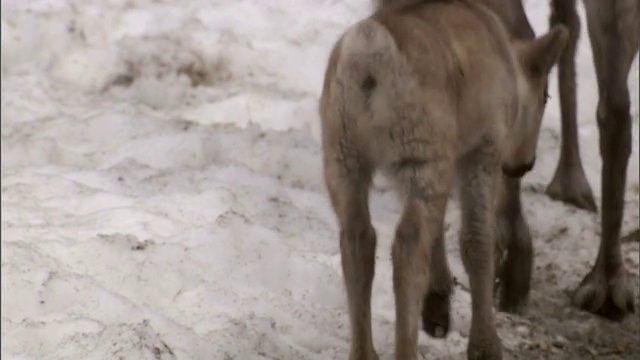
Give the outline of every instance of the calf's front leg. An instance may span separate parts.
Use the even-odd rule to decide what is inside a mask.
[[[497,246],[501,251],[497,252],[497,267],[498,271],[500,300],[499,305],[500,310],[511,313],[521,313],[525,308],[530,290],[531,279],[533,264],[533,252],[532,241],[529,229],[523,215],[521,202],[520,179],[502,176],[498,196],[497,223]],[[506,257],[501,256],[506,253]]]
[[[441,159],[437,161],[405,166],[398,170],[398,175],[406,200],[405,209],[397,227],[395,239],[392,248],[393,272],[393,282],[396,305],[396,347],[395,356],[396,360],[411,360],[417,358],[417,343],[421,310],[424,318],[425,314],[428,319],[438,319],[437,315],[449,318],[448,293],[446,293],[446,306],[442,303],[422,303],[426,293],[429,300],[429,291],[440,290],[438,276],[448,274],[446,259],[438,258],[439,263],[435,273],[432,259],[434,250],[439,252],[436,256],[444,255],[444,248],[436,249],[438,238],[442,236],[447,202],[453,176],[454,160]],[[447,272],[442,274],[443,265]],[[430,285],[435,283],[436,287]]]

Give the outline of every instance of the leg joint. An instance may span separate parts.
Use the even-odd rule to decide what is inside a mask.
[[[365,245],[371,242],[375,242],[375,232],[371,225],[367,224],[364,222],[356,222],[347,225],[340,230],[340,237],[342,241],[356,246]]]
[[[552,10],[550,18],[550,24],[553,25],[561,23],[568,27],[570,39],[569,43],[575,43],[580,33],[580,26],[581,28],[580,18],[576,10],[576,0],[552,0]]]
[[[408,247],[413,247],[417,245],[419,239],[420,233],[420,229],[419,224],[413,221],[402,221],[399,225],[396,231],[396,242],[401,248]]]
[[[628,96],[607,96],[603,102],[599,104],[597,117],[601,140],[601,147],[615,149],[618,154],[620,150],[626,157],[630,156],[632,139],[631,134],[631,119],[629,111],[630,105],[628,93],[624,93]]]
[[[610,90],[605,98],[605,102],[606,110],[609,116],[619,121],[624,121],[624,119],[630,117],[630,100],[628,92],[627,86],[628,85],[624,84],[623,88]]]

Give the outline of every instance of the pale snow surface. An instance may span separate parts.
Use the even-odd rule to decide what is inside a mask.
[[[341,273],[337,226],[322,180],[317,104],[328,54],[341,31],[370,12],[370,0],[94,0],[2,0],[2,359],[346,359],[349,344],[348,319]],[[559,153],[560,124],[555,75],[540,141],[536,170],[525,178],[524,208],[534,236],[537,269],[552,266],[552,283],[539,272],[534,273],[532,303],[575,286],[596,258],[600,218],[550,200],[540,192],[552,177]],[[383,360],[393,355],[394,308],[389,250],[400,206],[382,182],[374,191],[371,207],[379,241],[372,304],[374,343]],[[447,236],[451,267],[462,286],[456,289],[453,306],[453,330],[446,341],[420,336],[420,351],[426,358],[464,358],[470,317],[469,297],[457,247],[458,209],[453,205],[449,210]],[[580,141],[587,177],[600,200],[598,134],[594,117],[597,93],[587,36],[583,34],[578,52]],[[638,225],[638,64],[636,59],[630,78],[634,124],[634,150],[630,161],[623,233]],[[537,33],[547,29],[547,0],[529,0],[525,5]],[[503,320],[498,329],[508,352],[528,343],[526,332],[513,332]],[[637,277],[637,243],[625,245],[628,269]],[[568,300],[561,296],[560,307],[569,308]]]

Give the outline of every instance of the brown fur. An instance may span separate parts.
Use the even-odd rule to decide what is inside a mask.
[[[602,176],[601,245],[595,265],[583,280],[573,296],[573,305],[613,320],[621,320],[628,312],[634,312],[633,295],[621,258],[620,235],[626,184],[626,171],[631,145],[631,128],[629,94],[626,83],[632,63],[640,46],[640,0],[584,0],[588,28],[597,75],[600,97],[596,116],[600,132],[600,149],[603,162]],[[569,29],[569,40],[559,60],[558,72],[562,129],[562,140],[560,158],[555,174],[545,193],[550,197],[589,211],[597,211],[593,194],[585,175],[580,157],[577,126],[577,116],[575,56],[581,26],[576,7],[576,0],[551,0],[550,25],[563,24]],[[522,214],[520,195],[520,180],[504,178],[498,208],[499,254],[506,254],[505,258],[498,256],[499,275],[500,309],[510,312],[519,312],[526,304],[530,288],[533,255],[530,232]],[[531,39],[535,36],[523,8],[521,0],[474,0],[487,6],[501,18],[512,36],[518,39]],[[377,5],[392,6],[419,0],[381,0]]]
[[[596,116],[600,133],[600,150],[603,162],[602,176],[601,243],[600,250],[594,267],[585,277],[573,296],[573,305],[613,320],[621,320],[628,312],[634,312],[633,295],[621,258],[620,235],[626,185],[626,171],[631,145],[631,125],[629,93],[627,83],[630,67],[640,47],[640,0],[584,0],[588,33],[590,37],[600,96]],[[558,71],[561,115],[562,119],[562,142],[560,159],[554,176],[546,191],[550,197],[589,211],[596,211],[597,207],[582,166],[578,144],[575,58],[577,43],[581,27],[575,0],[551,0],[552,12],[549,25],[563,24],[569,29],[569,40],[559,60]],[[506,180],[498,218],[501,244],[509,250],[501,271],[501,309],[516,312],[525,304],[530,285],[532,255],[530,235],[521,210],[519,189],[519,180]],[[514,37],[523,39],[532,38],[533,33],[520,0],[476,0],[491,8],[501,18]]]
[[[600,153],[603,161],[602,174],[602,227],[600,249],[596,262],[592,270],[587,274],[574,294],[573,301],[576,306],[614,320],[620,320],[628,313],[634,311],[632,286],[628,283],[620,246],[620,234],[626,186],[626,174],[628,161],[631,151],[631,130],[630,99],[627,81],[631,65],[640,47],[640,0],[584,0],[586,10],[588,31],[591,42],[599,89],[599,100],[596,116],[600,134]],[[575,143],[574,164],[563,170],[567,165],[560,163],[557,173],[564,174],[578,172],[576,162],[580,162],[577,150],[577,133],[564,131],[566,127],[576,127],[574,123],[563,127],[563,143]],[[554,198],[565,199],[569,184],[556,193],[553,181],[548,191]],[[569,78],[564,86],[575,87],[575,78]],[[574,117],[562,122],[576,121]]]
[[[501,345],[494,326],[492,307],[496,199],[501,171],[518,177],[532,167],[540,122],[544,108],[547,75],[560,53],[567,37],[565,27],[558,27],[540,39],[525,42],[511,41],[501,21],[487,9],[465,0],[422,1],[384,9],[348,29],[335,46],[330,56],[320,103],[325,179],[332,205],[339,221],[342,264],[349,307],[352,342],[349,359],[377,359],[371,335],[371,285],[374,274],[376,238],[368,210],[368,197],[373,171],[380,170],[394,180],[405,206],[398,225],[392,249],[394,291],[396,300],[396,359],[415,359],[420,313],[431,335],[443,335],[448,329],[450,275],[444,254],[443,229],[447,199],[457,175],[461,181],[460,191],[462,212],[461,255],[470,278],[473,312],[468,352],[470,358],[501,358]]]

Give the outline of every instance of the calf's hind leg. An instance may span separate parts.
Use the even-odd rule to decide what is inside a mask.
[[[346,288],[348,303],[351,333],[350,360],[374,360],[378,358],[373,345],[371,326],[371,291],[375,265],[376,234],[371,223],[368,207],[368,194],[371,181],[371,172],[357,158],[357,154],[351,154],[352,159],[337,156],[329,149],[325,149],[325,178],[333,208],[337,215],[340,229],[340,245],[343,276]],[[360,164],[356,169],[347,164]]]
[[[430,266],[430,279],[426,293],[424,297],[422,308],[422,318],[424,331],[431,336],[437,338],[444,338],[448,333],[450,325],[450,300],[453,290],[453,282],[450,270],[448,266],[444,237],[444,233],[442,230],[439,235],[435,237],[432,246],[432,252]]]
[[[409,360],[417,358],[417,343],[419,328],[419,318],[424,296],[431,283],[440,280],[434,278],[441,274],[433,272],[432,255],[436,242],[441,241],[447,202],[453,176],[453,160],[439,159],[438,161],[403,165],[398,171],[398,176],[406,198],[406,205],[397,228],[395,239],[392,248],[393,272],[393,281],[396,304],[396,360]],[[442,311],[436,305],[423,309],[428,317],[430,311]],[[444,310],[448,311],[448,304]]]
[[[495,215],[494,202],[497,186],[496,180],[499,175],[499,155],[488,141],[483,147],[470,153],[463,158],[460,165],[460,177],[461,181],[460,194],[462,218],[462,228],[460,234],[460,250],[463,264],[469,277],[472,301],[472,313],[471,326],[467,354],[469,359],[502,359],[501,343],[495,328],[493,310],[494,257],[495,237]]]

